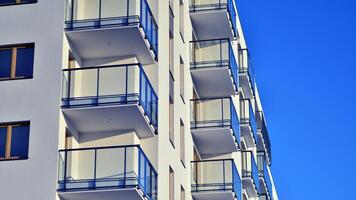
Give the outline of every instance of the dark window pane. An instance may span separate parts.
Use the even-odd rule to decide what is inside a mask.
[[[29,137],[29,133],[30,127],[28,126],[16,126],[12,128],[12,132],[11,149],[11,157],[27,158],[28,157]]]
[[[0,50],[0,79],[3,78],[10,78],[11,68],[12,55],[12,51],[11,49],[7,49],[5,50]]]
[[[4,158],[5,156],[6,143],[7,129],[6,127],[0,127],[0,158]]]
[[[28,47],[30,48],[18,48],[17,53],[17,58],[16,73],[16,77],[32,77],[33,75],[33,71],[34,53],[34,48],[32,47]]]

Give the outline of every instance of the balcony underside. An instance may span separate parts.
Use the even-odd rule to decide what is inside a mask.
[[[100,190],[88,190],[82,191],[62,192],[58,192],[58,196],[60,197],[60,200],[129,200],[127,199],[134,200],[145,200],[142,196],[142,192],[136,188],[124,188],[126,189],[122,189]]]
[[[205,128],[191,129],[191,131],[194,141],[196,147],[200,154],[203,160],[205,159],[216,156],[238,151],[238,147],[235,141],[235,137],[234,137],[230,127],[218,127],[216,128]]]
[[[233,197],[235,196],[234,193],[230,190],[226,190],[228,191],[208,191],[192,192],[192,196],[194,200],[232,200],[236,199]]]
[[[252,97],[253,99],[253,94],[254,96],[252,89],[250,78],[248,75],[249,74],[240,74],[239,77],[239,81],[242,89],[245,96],[245,98],[251,99]]]
[[[152,125],[149,124],[148,118],[144,113],[142,107],[134,103],[132,104],[119,105],[105,106],[87,107],[81,108],[66,108],[62,109],[65,119],[70,128],[73,127],[77,132],[81,134],[94,133],[119,133],[117,134],[125,133],[129,131],[135,131],[139,138],[143,138],[152,137],[155,135],[155,131]]]
[[[191,69],[191,73],[194,83],[196,89],[200,98],[228,97],[235,94],[235,85],[232,78],[231,73],[228,67],[209,67],[207,68],[203,68]]]
[[[68,39],[69,44],[74,56],[80,61],[83,66],[100,64],[113,62],[122,59],[136,57],[142,65],[154,63],[155,59],[154,53],[150,49],[150,44],[145,38],[143,30],[137,25],[128,26],[107,28],[67,31],[65,32]]]
[[[246,143],[247,147],[249,147],[249,148],[254,146],[255,144],[255,140],[253,136],[252,130],[250,126],[246,124],[242,124],[244,125],[241,125],[241,135],[244,139]]]
[[[250,178],[246,177],[248,178],[243,178],[242,182],[243,186],[245,189],[249,197],[258,197],[258,194],[254,183],[252,178]]]
[[[190,16],[192,21],[194,32],[198,40],[212,39],[221,38],[228,38],[233,39],[234,35],[229,16],[227,10],[211,10],[207,11],[202,11],[190,12]]]

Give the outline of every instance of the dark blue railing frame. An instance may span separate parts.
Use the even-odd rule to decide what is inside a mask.
[[[213,183],[207,183],[209,184],[201,183],[191,184],[191,188],[192,188],[191,192],[196,192],[215,191],[220,190],[224,191],[231,190],[234,192],[235,196],[238,200],[242,200],[242,182],[239,174],[237,168],[233,159],[217,159],[213,160],[191,161],[191,166],[192,164],[195,170],[195,178],[199,180],[198,175],[197,165],[200,163],[222,162],[223,167],[221,168],[223,169],[221,173],[223,174],[223,178],[222,178],[221,182]],[[232,182],[227,181],[228,178],[225,170],[225,166],[229,164],[233,165],[232,166],[231,178]],[[217,187],[220,189],[204,189],[205,187],[209,188],[213,187]],[[220,172],[216,171],[214,172],[218,173]]]
[[[197,102],[203,101],[208,101],[221,100],[220,105],[221,103],[221,119],[218,119],[210,121],[199,121],[195,120],[197,116],[192,116],[194,120],[191,120],[191,129],[207,128],[226,127],[230,127],[233,131],[233,133],[235,137],[235,143],[237,143],[239,149],[240,145],[240,122],[233,102],[231,97],[225,97],[223,98],[213,98],[195,99],[191,99],[191,103],[194,104]],[[229,99],[230,115],[229,119],[224,119],[224,100],[226,100]],[[208,124],[212,122],[220,125],[212,126],[197,126],[200,124]],[[196,114],[194,111],[194,115]],[[193,109],[193,107],[190,108]]]
[[[71,108],[101,106],[123,104],[132,104],[137,103],[143,107],[144,113],[149,119],[151,124],[155,128],[156,132],[158,128],[158,98],[149,80],[142,67],[138,62],[133,64],[115,65],[104,66],[90,67],[74,68],[64,69],[62,73],[68,72],[67,94],[62,94],[62,109]],[[117,67],[126,67],[126,74],[125,85],[126,89],[124,94],[108,95],[99,95],[99,79],[100,69],[110,68],[114,68]],[[71,91],[71,87],[72,71],[87,70],[93,70],[97,70],[96,84],[97,82],[97,89],[96,96],[74,97],[70,97]],[[138,67],[140,71],[139,78],[139,93],[128,93],[128,67]],[[116,101],[106,102],[100,103],[100,99],[101,100],[107,98],[115,98]],[[75,102],[82,101],[80,100],[90,101],[90,103],[78,104],[70,105]],[[65,76],[63,74],[63,81]],[[65,95],[68,97],[63,97]]]
[[[235,92],[239,91],[238,90],[239,80],[238,75],[239,71],[239,67],[229,38],[224,38],[222,39],[216,39],[202,40],[192,41],[189,43],[193,44],[193,48],[195,48],[195,44],[197,43],[214,42],[220,46],[219,51],[220,56],[220,60],[205,61],[201,61],[197,62],[195,57],[195,53],[193,55],[192,62],[190,62],[190,69],[198,69],[216,67],[229,67],[231,74],[232,79],[235,86]],[[222,50],[223,46],[221,46],[225,43],[229,44],[228,45],[228,60],[223,60]],[[203,65],[204,67],[200,66],[198,65]],[[191,50],[195,51],[195,49]]]
[[[127,10],[127,16],[109,17],[102,18],[101,9],[102,0],[99,0],[99,7],[98,18],[90,19],[78,20],[74,20],[74,0],[67,0],[67,7],[66,11],[70,10],[70,19],[65,21],[65,30],[68,31],[84,30],[89,29],[107,28],[116,27],[128,26],[139,25],[143,29],[145,34],[145,39],[149,40],[150,48],[155,55],[155,60],[158,60],[158,27],[148,3],[147,0],[140,0],[140,16],[136,15],[130,15],[128,7]],[[127,0],[127,8],[129,5],[129,0]],[[69,5],[68,1],[71,1],[71,8]]]
[[[242,155],[243,154],[246,156],[244,157],[249,157],[251,161],[250,166],[251,164],[251,169],[247,169],[249,168],[246,166],[242,166],[242,177],[245,178],[252,179],[256,190],[258,195],[261,194],[261,191],[259,179],[259,172],[256,160],[255,161],[254,155],[252,151],[242,151]],[[247,162],[244,163],[247,164]]]
[[[16,0],[12,0],[14,1],[10,3],[0,3],[0,7],[5,6],[9,6],[18,5],[31,4],[39,2],[36,0],[21,0],[21,1],[20,3],[16,3]]]
[[[58,187],[57,191],[62,192],[77,190],[83,190],[87,189],[89,190],[98,189],[113,188],[113,186],[106,186],[97,187],[96,184],[99,181],[96,177],[97,155],[98,150],[109,149],[124,149],[124,178],[121,180],[122,186],[120,183],[116,188],[125,188],[138,187],[149,200],[157,200],[157,179],[158,175],[148,158],[139,145],[125,145],[123,146],[115,146],[95,147],[83,148],[69,149],[65,149],[59,150],[59,154],[64,151],[64,175],[63,173],[64,180],[58,180]],[[68,156],[68,152],[79,151],[94,151],[94,166],[93,179],[88,179],[76,181],[79,182],[88,183],[88,188],[67,188],[67,184],[71,183],[67,178],[67,170]],[[126,169],[127,163],[126,157],[128,148],[137,148],[138,152],[138,174],[136,178],[130,177],[126,177],[127,173]],[[137,184],[132,185],[125,183],[133,180],[137,181]],[[148,166],[151,174],[147,177],[147,166]],[[141,166],[145,169],[142,175],[142,171]],[[114,181],[111,179],[104,179],[108,181]],[[60,179],[60,175],[58,173],[58,179]],[[115,181],[121,181],[119,180],[115,179]],[[141,162],[145,162],[142,164]],[[61,156],[58,157],[61,158]],[[152,180],[155,179],[155,181]]]
[[[208,11],[217,10],[221,10],[226,9],[229,15],[232,28],[233,29],[234,37],[237,37],[237,21],[236,23],[237,12],[234,5],[234,0],[225,0],[227,1],[226,3],[221,0],[217,0],[217,2],[208,4],[198,5],[192,4],[192,1],[190,1],[190,6],[189,11],[192,12]]]

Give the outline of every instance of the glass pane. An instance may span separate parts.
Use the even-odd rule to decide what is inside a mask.
[[[28,126],[13,126],[12,129],[11,148],[11,157],[22,158],[27,158],[28,156],[29,141],[29,137],[30,127]]]
[[[94,181],[93,183],[94,176],[94,172],[95,154],[94,150],[86,150],[84,151],[68,151],[67,154],[67,172],[66,177],[67,183],[66,185],[67,189],[80,188],[89,188],[94,186]]]
[[[5,158],[6,140],[7,136],[7,128],[5,127],[0,127],[0,158]]]
[[[128,15],[127,10],[127,3],[129,0],[102,0],[101,11],[101,18],[122,17]],[[130,0],[130,1],[130,5],[132,1],[133,2],[135,1]]]
[[[92,97],[97,95],[97,69],[88,69],[84,70],[75,70],[71,71],[71,76],[70,74],[71,80],[70,87],[71,93],[71,97]]]
[[[113,148],[109,149],[98,149],[97,151],[96,170],[96,187],[107,187],[122,186],[124,185],[125,167],[125,161],[124,163],[125,156],[125,152],[124,148]]]
[[[121,95],[125,95],[126,91],[126,67],[114,67],[110,68],[104,68],[100,69],[99,76],[99,96],[109,95],[113,95],[117,96]]]
[[[64,180],[64,176],[65,162],[65,152],[61,151],[63,152],[59,152],[58,168],[58,180],[60,181]]]
[[[68,71],[64,71],[63,73],[62,80],[62,98],[69,98],[68,94],[69,80],[69,76],[68,78],[69,73]]]
[[[136,147],[126,148],[126,185],[137,185],[138,170],[138,161],[139,157],[138,152],[138,148]]]
[[[217,100],[212,100],[204,101],[200,102],[196,101],[197,105],[197,109],[196,118],[197,122],[204,123],[206,127],[207,126],[220,126],[223,119],[223,111],[222,113],[223,105],[223,100],[221,99],[215,99]]]
[[[34,54],[34,48],[32,47],[29,47],[25,48],[18,48],[17,51],[16,73],[16,77],[32,77],[33,75]]]
[[[12,55],[12,51],[11,49],[7,49],[5,50],[0,50],[0,79],[3,78],[10,78],[11,69]]]
[[[136,97],[138,94],[140,89],[139,87],[139,83],[140,77],[139,79],[140,72],[140,68],[137,66],[129,66],[128,69],[127,86],[127,94],[130,95],[134,94]]]
[[[100,5],[99,0],[75,0],[74,6],[74,10],[73,19],[76,20],[83,20],[98,19],[99,17],[99,9]]]
[[[223,178],[223,162],[222,162],[218,161],[220,162],[216,162],[198,163],[201,164],[200,169],[201,174],[200,175],[200,180],[199,184],[207,184],[207,187],[210,185],[212,186],[220,184],[222,184],[224,179]],[[205,189],[209,189],[210,188],[205,188]],[[212,188],[210,189],[214,189],[216,188]]]

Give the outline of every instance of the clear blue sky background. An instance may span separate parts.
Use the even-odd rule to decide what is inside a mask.
[[[299,200],[354,199],[356,171],[356,137],[355,124],[356,102],[356,0],[237,0],[239,14],[244,29],[244,33],[253,58],[257,81],[265,112],[272,144],[273,158],[272,169],[278,192],[281,200]]]

